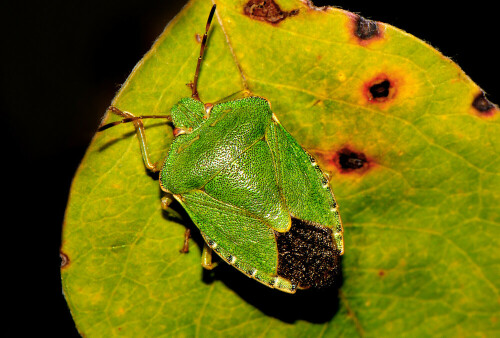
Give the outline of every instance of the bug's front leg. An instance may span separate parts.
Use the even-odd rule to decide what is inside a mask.
[[[149,170],[153,172],[157,172],[161,170],[161,167],[163,163],[163,159],[156,162],[151,162],[150,158],[145,131],[143,123],[141,119],[137,119],[132,122],[135,127],[137,135],[140,145],[142,156],[144,163],[145,167]],[[111,105],[108,109],[117,115],[121,116],[125,118],[136,118],[132,113],[126,111],[122,111],[115,107]]]

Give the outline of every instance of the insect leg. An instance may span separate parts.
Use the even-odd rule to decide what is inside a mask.
[[[185,232],[184,237],[184,241],[183,248],[179,251],[182,253],[188,253],[189,251],[189,239],[191,235],[190,233],[191,233],[190,229],[186,229]]]
[[[167,210],[172,202],[173,202],[171,195],[166,195],[161,198],[161,206],[163,210]]]
[[[202,261],[201,263],[203,268],[210,270],[214,269],[218,264],[213,262],[212,261],[212,248],[210,248],[205,242],[204,247],[202,253]]]
[[[126,119],[133,119],[131,122],[134,124],[139,142],[144,163],[145,167],[149,170],[153,172],[157,172],[161,170],[162,162],[163,164],[163,159],[154,163],[150,159],[149,151],[147,145],[147,141],[144,126],[141,119],[137,118],[131,113],[126,111],[122,111],[112,105],[109,110],[115,114],[123,117]]]
[[[184,241],[183,246],[180,250],[181,253],[188,253],[189,251],[189,240],[191,236],[191,232],[190,229],[186,229],[185,232],[184,237]],[[163,210],[167,210],[172,202],[174,201],[171,195],[167,193],[167,195],[162,197],[161,200],[161,206]]]

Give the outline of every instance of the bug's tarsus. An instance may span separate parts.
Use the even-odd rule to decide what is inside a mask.
[[[211,270],[218,266],[218,262],[213,262],[212,259],[213,249],[206,244],[208,243],[205,243],[203,248],[202,255],[202,260],[201,264],[203,268],[207,270]]]
[[[192,90],[192,98],[196,99],[196,100],[200,101],[199,95],[197,90],[197,86],[199,74],[201,66],[203,55],[206,47],[208,34],[209,29],[215,12],[216,6],[214,3],[211,10],[208,18],[204,35],[201,43],[200,52],[198,59],[197,65],[193,81],[193,82],[189,84]]]
[[[108,110],[117,115],[123,117],[123,119],[118,121],[108,123],[99,127],[98,130],[99,132],[120,124],[138,121],[145,119],[166,119],[170,121],[172,120],[170,115],[151,115],[135,116],[130,113],[122,111],[114,106],[109,106]]]
[[[107,110],[108,110],[112,112],[117,115],[124,117],[130,116],[128,115],[127,114],[116,107],[114,106],[109,106]]]

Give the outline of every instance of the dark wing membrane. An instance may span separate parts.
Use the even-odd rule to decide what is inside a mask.
[[[289,231],[284,233],[275,232],[276,239],[278,250],[278,275],[289,280],[294,284],[302,288],[313,287],[319,288],[331,286],[335,283],[340,267],[340,256],[333,238],[332,228],[322,227],[300,219],[292,218],[292,225]]]

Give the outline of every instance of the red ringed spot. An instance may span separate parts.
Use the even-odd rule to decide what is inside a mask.
[[[481,91],[480,93],[476,95],[472,103],[472,107],[480,114],[480,116],[488,117],[493,116],[497,109],[495,105],[487,99],[485,93]]]
[[[60,253],[60,257],[61,261],[60,265],[61,269],[63,269],[69,265],[70,261],[69,257],[64,253],[61,250]]]
[[[367,101],[371,103],[377,103],[386,102],[395,98],[397,94],[397,88],[395,84],[395,81],[390,79],[386,74],[379,74],[364,84],[363,89],[363,94]]]
[[[298,9],[293,10],[288,12],[281,10],[278,4],[273,1],[275,0],[249,0],[245,5],[243,10],[244,14],[253,19],[266,22],[272,24],[276,24],[288,17],[296,15],[300,12]]]
[[[347,146],[344,146],[334,154],[330,161],[342,174],[348,174],[352,173],[363,174],[372,167],[374,166],[374,161],[366,156],[363,152],[356,151]]]

